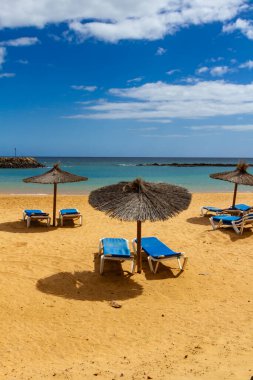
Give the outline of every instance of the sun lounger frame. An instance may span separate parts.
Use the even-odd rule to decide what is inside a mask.
[[[100,265],[100,274],[102,275],[104,271],[104,264],[105,260],[119,261],[122,262],[127,261],[131,261],[131,270],[130,270],[132,274],[134,273],[135,269],[136,262],[135,261],[135,257],[134,255],[130,255],[128,259],[128,257],[120,257],[120,255],[116,257],[111,256],[107,254],[108,255],[104,255],[103,252],[103,239],[107,239],[104,237],[99,240],[99,247]],[[128,249],[130,249],[129,246],[129,242],[127,239],[121,238],[122,239],[126,242]]]
[[[82,214],[78,211],[80,210],[76,209],[77,213],[70,214],[66,214],[62,215],[61,212],[61,210],[59,210],[59,221],[61,228],[64,224],[64,219],[67,220],[65,219],[70,219],[74,220],[75,219],[79,219],[79,225],[82,226]]]
[[[183,271],[185,267],[188,260],[188,258],[185,254],[184,252],[181,252],[176,255],[166,257],[164,256],[154,257],[148,254],[142,249],[142,250],[147,256],[149,267],[152,273],[156,274],[158,269],[159,263],[163,261],[171,260],[172,259],[177,259],[178,265],[180,270]],[[133,239],[132,242],[133,249],[135,254],[137,254],[137,246],[136,239]],[[184,258],[183,265],[181,263],[180,258],[182,257]],[[152,262],[156,263],[154,268]]]
[[[232,227],[236,233],[241,235],[243,233],[244,227],[246,224],[250,224],[253,225],[253,214],[246,214],[242,216],[241,217],[239,220],[235,221],[231,221],[231,224],[227,224],[223,223],[222,219],[217,223],[213,220],[214,216],[210,218],[209,219],[212,226],[213,230],[217,230],[217,229],[222,227],[223,226]]]
[[[24,209],[23,212],[23,221],[26,221],[27,225],[27,228],[29,228],[32,220],[47,220],[47,227],[49,227],[51,223],[51,217],[48,215],[34,215],[28,216],[25,211]]]
[[[208,210],[207,208],[209,207],[205,206],[202,206],[200,210],[201,214],[201,216],[204,216],[208,214],[209,213],[214,213],[215,215],[224,214],[238,215],[239,216],[243,215],[246,213],[250,213],[253,211],[253,207],[249,206],[250,208],[246,210],[242,210],[231,207],[223,209],[217,207],[217,211],[213,210]]]

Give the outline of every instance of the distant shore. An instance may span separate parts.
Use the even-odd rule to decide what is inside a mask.
[[[44,165],[37,161],[35,158],[31,157],[0,157],[0,168],[6,169],[15,168],[39,168],[44,167]]]
[[[161,167],[165,166],[184,167],[236,167],[237,163],[175,163],[177,162],[171,163],[158,163],[154,162],[156,163],[144,163],[136,164],[136,166],[163,166]]]

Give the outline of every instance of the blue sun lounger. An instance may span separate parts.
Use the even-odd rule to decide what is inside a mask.
[[[43,212],[42,210],[36,209],[30,209],[32,210],[25,209],[27,210],[23,210],[23,220],[27,222],[27,228],[29,228],[32,220],[46,220],[47,222],[47,226],[50,226],[51,219],[48,213]]]
[[[73,220],[78,219],[79,221],[80,227],[82,224],[82,216],[80,212],[76,209],[74,208],[72,209],[63,209],[59,210],[59,221],[61,226],[63,226],[64,222],[64,220],[69,219]]]
[[[188,259],[183,252],[176,252],[171,249],[157,238],[155,237],[143,237],[141,241],[142,250],[146,253],[148,257],[148,261],[151,272],[155,274],[157,271],[160,262],[171,259],[177,259],[180,270],[183,270],[185,266]],[[137,253],[137,238],[132,241],[134,252]],[[184,259],[183,266],[181,263],[180,258],[183,257]],[[152,262],[156,262],[155,269]]]
[[[237,234],[241,234],[243,233],[244,225],[249,224],[253,225],[253,215],[252,213],[244,215],[240,216],[237,216],[225,214],[223,214],[214,216],[209,219],[212,226],[213,230],[215,230],[223,226],[225,226],[232,227]]]
[[[201,215],[203,216],[208,214],[209,213],[219,214],[224,213],[236,213],[238,214],[248,212],[253,209],[252,208],[252,207],[245,204],[235,204],[237,205],[233,206],[224,209],[211,206],[205,206],[201,207]]]
[[[135,259],[133,255],[131,255],[129,247],[129,243],[127,239],[119,238],[102,238],[99,242],[100,267],[100,274],[102,274],[104,269],[104,261],[107,260],[116,260],[122,262],[126,260],[132,261],[131,262],[131,273],[134,273],[135,267]]]

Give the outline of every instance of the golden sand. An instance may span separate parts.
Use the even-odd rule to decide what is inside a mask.
[[[48,228],[44,226],[37,226],[27,229],[21,219],[22,209],[27,208],[39,208],[51,212],[53,199],[49,196],[0,196],[0,203],[0,368],[0,379],[38,380],[43,379],[167,379],[249,380],[253,374],[253,304],[252,289],[253,267],[253,231],[248,227],[240,238],[230,229],[212,231],[208,218],[199,216],[200,205],[229,206],[233,194],[195,194],[188,210],[167,222],[143,224],[143,236],[157,236],[176,251],[183,251],[190,257],[185,272],[179,273],[176,260],[160,266],[157,275],[151,274],[146,261],[143,262],[144,270],[142,274],[129,275],[130,263],[121,264],[105,262],[105,275],[99,276],[98,243],[100,237],[125,237],[131,241],[136,235],[136,224],[116,221],[92,209],[84,196],[59,196],[57,208],[78,207],[84,217],[83,227]],[[237,201],[252,204],[252,195],[240,194]],[[110,306],[113,299],[123,306],[117,309]]]

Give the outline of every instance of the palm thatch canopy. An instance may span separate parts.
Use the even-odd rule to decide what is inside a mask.
[[[29,183],[51,184],[66,183],[84,181],[89,180],[87,179],[89,178],[80,176],[64,171],[60,169],[59,164],[55,164],[52,169],[51,169],[45,173],[37,176],[27,178],[23,180],[24,182]]]
[[[64,171],[60,169],[59,164],[55,164],[52,169],[51,169],[45,173],[40,175],[23,179],[24,182],[29,183],[51,184],[55,185],[54,186],[54,190],[53,211],[53,226],[57,225],[56,224],[56,206],[57,188],[57,184],[62,183],[79,182],[89,180],[87,179],[89,178],[80,176]]]
[[[217,179],[226,181],[231,182],[235,184],[234,188],[234,192],[232,206],[235,206],[237,191],[238,184],[243,185],[253,186],[253,175],[247,172],[248,164],[242,161],[240,162],[239,162],[236,169],[232,171],[218,173],[210,174],[210,178]]]
[[[191,196],[187,189],[174,185],[163,183],[150,183],[138,178],[131,182],[124,182],[100,188],[91,192],[89,196],[89,203],[96,209],[104,212],[111,217],[124,221],[137,221],[137,260],[138,272],[141,272],[141,222],[148,220],[153,222],[158,221],[163,221],[178,214],[189,207]]]
[[[243,162],[239,162],[236,169],[232,171],[218,173],[210,174],[210,177],[216,179],[228,181],[237,184],[253,186],[253,175],[252,175],[246,171],[249,166],[247,163]]]
[[[152,183],[146,182],[141,179],[137,179],[132,182],[121,182],[117,184],[100,188],[91,192],[89,198],[89,203],[96,209],[104,212],[111,217],[124,221],[143,221],[148,220],[153,222],[158,221],[162,221],[174,216],[187,208],[191,200],[191,195],[187,189],[177,186],[164,183]]]

